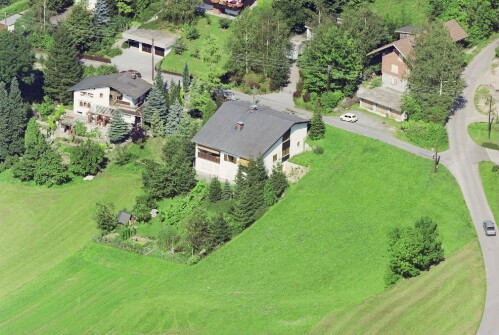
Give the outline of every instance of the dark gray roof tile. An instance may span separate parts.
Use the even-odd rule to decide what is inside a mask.
[[[265,106],[258,106],[256,110],[251,110],[251,103],[240,101],[228,101],[223,104],[204,126],[194,137],[192,141],[198,144],[229,153],[236,156],[248,158],[254,158],[265,153],[282,135],[296,123],[304,123],[309,121],[287,113],[275,111]],[[241,130],[237,126],[238,121],[244,124]]]

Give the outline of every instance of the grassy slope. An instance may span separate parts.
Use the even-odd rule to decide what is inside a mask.
[[[395,334],[425,334],[475,334],[482,314],[486,290],[480,248],[477,242],[473,241],[449,257],[445,262],[420,276],[399,283],[394,287],[366,300],[354,307],[343,309],[325,317],[312,333],[314,335],[339,334]],[[452,311],[453,316],[449,318],[449,311]]]
[[[94,181],[86,183],[78,183],[61,187],[45,188],[3,183],[0,189],[0,225],[2,232],[0,236],[0,244],[2,248],[0,255],[0,268],[5,269],[0,277],[0,296],[35,278],[40,274],[48,270],[54,265],[81,248],[96,232],[93,216],[95,203],[102,200],[111,200],[116,203],[117,208],[132,204],[135,193],[135,189],[139,187],[139,178],[135,174],[98,176]]]
[[[468,126],[468,132],[471,138],[478,144],[484,147],[499,150],[499,124],[496,123],[492,124],[492,127],[490,141],[488,138],[488,127],[487,122],[476,122],[478,123],[473,123]]]
[[[183,72],[185,62],[187,62],[190,73],[201,80],[207,80],[207,67],[216,65],[212,64],[206,64],[202,59],[204,43],[208,36],[213,35],[218,41],[217,43],[222,51],[221,53],[224,59],[220,61],[218,66],[222,67],[225,60],[225,45],[231,33],[231,29],[225,30],[221,29],[219,25],[219,17],[209,15],[212,24],[207,25],[207,19],[203,17],[198,20],[196,26],[200,34],[199,38],[191,41],[184,39],[188,49],[183,54],[179,55],[172,51],[164,58],[162,65],[162,69],[168,71],[179,73]],[[195,58],[190,55],[196,47],[200,52],[200,58]]]
[[[426,21],[427,17],[426,9],[428,5],[428,0],[403,1],[397,0],[375,0],[370,6],[375,12],[383,18],[405,18],[410,21],[405,24],[421,25]]]
[[[491,171],[495,164],[491,162],[482,162],[479,167],[483,185],[487,198],[493,214],[495,218],[495,222],[499,224],[499,171]]]
[[[18,0],[9,5],[4,7],[0,7],[0,12],[2,15],[0,19],[4,19],[4,13],[7,13],[7,17],[23,11],[29,8],[30,6],[30,1],[28,0]]]
[[[38,333],[42,334],[65,333],[91,333],[135,334],[139,333],[238,334],[302,334],[311,330],[326,313],[358,304],[383,290],[383,276],[386,264],[386,231],[396,224],[409,225],[421,215],[429,215],[439,223],[446,255],[451,255],[476,237],[460,191],[452,177],[443,167],[435,177],[431,162],[369,139],[328,128],[324,154],[319,157],[310,152],[297,160],[312,166],[311,172],[289,190],[285,198],[249,229],[194,267],[190,267],[141,257],[91,243],[83,250],[34,282],[19,290],[0,302],[0,328],[7,334]],[[466,296],[457,294],[456,303],[465,305],[471,299],[480,299],[483,292],[471,292]],[[448,314],[446,309],[437,311],[457,322],[462,321],[455,313]],[[461,286],[449,286],[449,291],[461,292]],[[483,275],[477,279],[483,283]]]

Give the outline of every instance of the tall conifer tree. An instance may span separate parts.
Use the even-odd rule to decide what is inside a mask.
[[[163,80],[160,72],[158,71],[156,76],[155,81],[150,93],[147,98],[145,107],[144,111],[145,117],[146,122],[151,123],[156,112],[160,120],[165,124],[167,123],[168,110],[166,97]]]
[[[115,110],[113,113],[108,132],[108,136],[111,143],[120,143],[126,140],[129,135],[130,131],[129,125],[124,121],[123,117],[123,113],[119,110]]]
[[[73,93],[67,90],[81,80],[83,73],[83,68],[78,59],[78,54],[73,43],[70,38],[64,25],[60,25],[57,29],[54,35],[54,45],[49,49],[48,58],[45,67],[45,93],[54,100],[66,103],[70,101]]]
[[[179,125],[182,119],[183,111],[183,107],[182,107],[177,99],[172,106],[170,106],[169,112],[166,125],[166,131],[167,135],[172,135],[176,134],[179,127]]]
[[[16,78],[14,78],[11,83],[10,91],[9,95],[10,115],[9,121],[10,127],[10,134],[9,155],[21,155],[24,151],[24,135],[27,124],[27,108],[21,96],[18,82]]]

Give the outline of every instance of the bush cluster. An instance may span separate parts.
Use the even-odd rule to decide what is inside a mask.
[[[422,121],[410,121],[403,123],[401,129],[410,142],[422,147],[427,148],[434,148],[437,140],[440,147],[441,146],[446,146],[448,142],[447,132],[445,127],[442,125],[434,123],[429,123]]]

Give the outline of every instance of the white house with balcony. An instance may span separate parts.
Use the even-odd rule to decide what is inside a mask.
[[[125,122],[132,124],[142,122],[142,110],[143,104],[152,86],[151,84],[132,73],[128,72],[85,78],[74,86],[68,90],[73,91],[74,103],[74,112],[78,114],[86,115],[89,123],[94,122],[106,126],[112,116],[113,110],[118,109],[123,113]]]
[[[242,101],[228,101],[223,104],[198,133],[191,139],[196,145],[196,158],[195,167],[199,174],[204,175],[216,176],[223,181],[233,182],[237,173],[238,165],[247,165],[250,160],[262,156],[267,170],[269,173],[277,162],[284,163],[291,157],[305,151],[305,141],[307,134],[308,120],[283,112],[279,112],[264,106],[258,106]]]

